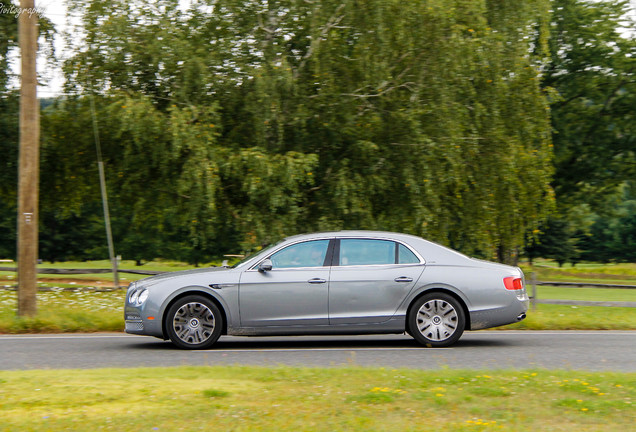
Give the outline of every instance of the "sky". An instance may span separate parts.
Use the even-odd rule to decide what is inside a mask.
[[[52,65],[44,55],[40,54],[37,60],[37,71],[40,77],[40,84],[38,87],[38,97],[54,97],[61,93],[64,80],[59,65]],[[38,11],[38,13],[51,20],[58,31],[68,28],[67,24],[68,20],[66,16],[66,1],[62,0],[35,0],[35,6]],[[9,55],[13,72],[17,77],[11,81],[14,88],[19,86],[20,63],[19,50],[15,49]],[[64,40],[60,35],[56,35],[54,44],[57,56],[64,53],[65,49]],[[19,0],[13,0],[14,5],[19,4]],[[1,12],[0,13],[9,13],[9,9]]]
[[[38,57],[37,71],[43,75],[44,80],[43,85],[38,87],[38,97],[53,97],[59,95],[62,91],[64,81],[60,66],[51,67],[48,63],[47,59],[42,56]],[[61,33],[69,28],[68,21],[66,5],[66,1],[60,0],[35,0],[36,7],[44,10],[43,14],[52,21],[57,31]],[[54,45],[56,52],[60,59],[64,59],[69,54],[65,52],[65,44],[61,35],[56,35]]]
[[[62,33],[70,30],[72,19],[67,16],[67,0],[35,0],[35,8],[42,11],[42,15],[52,21],[58,33],[55,37],[54,46],[56,51],[56,55],[60,63],[70,55],[70,53],[66,46]],[[38,87],[38,97],[53,97],[61,94],[64,80],[60,65],[50,65],[48,59],[41,54],[38,59],[37,68],[41,83]],[[18,74],[20,66],[17,52],[15,53],[14,70]],[[181,7],[188,7],[191,0],[180,0]],[[17,4],[20,0],[12,0]]]

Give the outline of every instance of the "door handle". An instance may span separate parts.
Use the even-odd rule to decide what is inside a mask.
[[[413,280],[412,278],[403,276],[402,277],[394,278],[395,282],[412,282]]]
[[[314,278],[309,280],[308,279],[308,283],[313,284],[319,284],[326,283],[326,280],[324,279],[318,278]]]

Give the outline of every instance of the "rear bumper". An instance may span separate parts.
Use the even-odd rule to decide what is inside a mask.
[[[526,313],[529,306],[529,299],[526,298],[522,300],[518,300],[507,306],[503,307],[472,311],[470,312],[471,330],[476,330],[489,328],[506,325],[518,322],[526,318]]]

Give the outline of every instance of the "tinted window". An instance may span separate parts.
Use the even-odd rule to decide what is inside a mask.
[[[420,261],[414,253],[404,245],[400,244],[399,247],[398,251],[399,255],[399,261],[397,261],[401,264],[408,264],[419,263]]]
[[[274,268],[287,268],[310,267],[318,267],[323,266],[327,252],[329,240],[318,240],[295,244],[285,248],[271,256],[271,260]]]
[[[367,265],[390,264],[395,264],[396,260],[395,249],[396,244],[392,241],[364,239],[342,239],[340,242],[340,260],[339,262],[341,266],[354,265]]]

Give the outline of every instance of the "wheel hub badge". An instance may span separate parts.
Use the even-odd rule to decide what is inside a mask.
[[[432,323],[435,325],[440,325],[442,321],[441,317],[437,316],[434,316],[432,320]]]
[[[199,320],[196,318],[192,318],[190,321],[190,326],[191,328],[195,328],[199,327]]]

